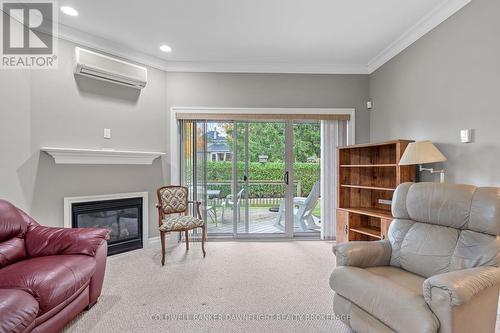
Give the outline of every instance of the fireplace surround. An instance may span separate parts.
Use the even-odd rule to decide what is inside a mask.
[[[75,197],[70,197],[64,198],[64,226],[69,228],[74,227],[102,227],[110,230],[110,239],[108,242],[108,254],[112,255],[136,249],[143,248],[147,243],[148,235],[148,201],[147,192],[138,192],[134,193],[128,193]]]

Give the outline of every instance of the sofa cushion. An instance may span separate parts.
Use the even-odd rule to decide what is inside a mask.
[[[25,221],[22,217],[17,208],[10,203],[4,200],[0,200],[0,243],[15,237],[22,237],[26,231],[27,227],[27,223]]]
[[[25,246],[28,257],[36,257],[56,255],[70,255],[81,254],[91,256],[95,256],[97,249],[103,242],[109,238],[109,233],[107,229],[101,228],[71,228],[49,227],[38,225],[30,227],[25,237]]]
[[[462,229],[465,228],[469,221],[470,211],[473,195],[476,190],[476,186],[467,185],[428,183],[416,183],[409,188],[406,198],[406,204],[409,217],[415,221]],[[399,206],[394,203],[393,207]]]
[[[392,247],[390,264],[391,266],[400,267],[401,255],[401,246],[408,231],[416,222],[410,220],[404,219],[395,219],[390,225],[388,233],[388,238],[390,242]]]
[[[11,264],[21,260],[26,257],[26,252],[25,248],[24,239],[17,237],[15,237],[0,243],[0,268]]]
[[[474,194],[471,207],[470,218],[468,226],[468,229],[479,232],[486,233],[492,235],[500,235],[500,188],[496,187],[483,187],[478,189]]]
[[[410,182],[406,182],[399,185],[393,195],[392,201],[391,212],[394,218],[401,219],[410,219],[407,208],[406,203],[408,192],[410,188],[414,183]]]
[[[414,223],[408,231],[401,245],[400,254],[400,260],[401,268],[411,272],[425,277],[448,272],[452,255],[453,255],[460,232],[458,229],[423,223]]]
[[[0,289],[0,332],[16,333],[25,332],[27,328],[33,325],[39,309],[38,302],[29,294],[21,290],[9,289]]]
[[[355,267],[342,266],[335,269],[331,276],[330,283],[333,290],[379,320],[392,329],[399,332],[431,333],[438,332],[439,322],[426,303],[422,293],[424,278],[397,268],[388,266],[363,269]]]
[[[32,295],[39,303],[39,316],[50,310],[64,301],[73,295],[85,285],[89,283],[96,266],[95,258],[84,255],[60,255],[56,256],[52,256],[33,258],[21,261],[3,268],[0,271],[0,288],[8,288],[24,290]]]
[[[396,332],[362,309],[348,300],[338,294],[337,293],[334,297],[333,307],[335,315],[339,316],[339,319],[343,321],[357,333],[396,333]]]
[[[9,265],[26,257],[26,253],[23,238],[27,229],[28,225],[21,215],[17,208],[8,202],[0,199],[0,268]]]
[[[476,232],[469,230],[462,230],[459,237],[458,241],[451,259],[449,270],[450,271],[472,268],[480,266],[491,266],[500,267],[500,236],[494,236]]]

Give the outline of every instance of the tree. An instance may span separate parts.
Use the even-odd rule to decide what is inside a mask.
[[[268,155],[268,162],[283,162],[285,155],[285,124],[277,122],[254,122],[252,123],[237,123],[237,155],[240,159],[244,157],[245,133],[248,128],[248,153],[250,162],[259,162],[259,155]],[[321,149],[319,123],[298,123],[294,125],[294,148],[295,160],[298,162],[306,162],[309,157],[319,158]],[[227,134],[227,141],[230,148],[234,151],[233,134],[233,124],[228,124],[224,127]]]
[[[294,125],[294,144],[293,142],[295,160],[298,162],[307,162],[308,158],[312,157],[315,158],[319,158],[321,153],[321,132],[319,123],[298,123]]]

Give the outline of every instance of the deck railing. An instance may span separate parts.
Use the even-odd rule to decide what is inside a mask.
[[[268,206],[279,205],[285,195],[285,185],[283,181],[271,180],[250,180],[248,183],[248,196],[249,204],[253,206]],[[208,191],[218,190],[220,191],[219,195],[209,195],[209,200],[215,205],[220,205],[224,202],[226,197],[231,191],[232,181],[207,181],[207,187]],[[294,181],[294,193],[299,197],[302,190],[300,181]],[[245,183],[246,182],[238,182],[238,191],[242,189]],[[243,194],[241,200],[246,199],[245,193]],[[269,187],[269,191],[266,191],[266,187]],[[251,187],[258,187],[258,190]]]

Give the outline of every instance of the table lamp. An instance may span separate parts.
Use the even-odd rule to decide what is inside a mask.
[[[400,160],[399,165],[413,165],[420,164],[419,172],[428,171],[433,174],[438,172],[440,175],[440,182],[443,183],[445,170],[435,170],[432,168],[423,168],[422,164],[434,163],[438,162],[442,162],[447,160],[445,156],[441,153],[431,141],[421,141],[419,142],[414,142],[409,144],[403,154]]]

